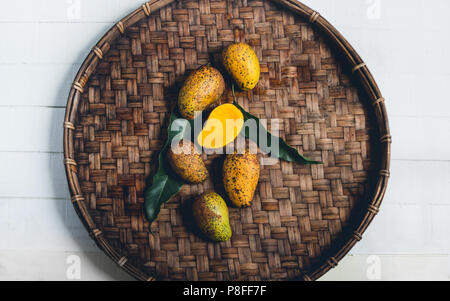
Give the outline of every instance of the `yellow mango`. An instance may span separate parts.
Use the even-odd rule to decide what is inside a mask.
[[[241,111],[237,107],[232,104],[224,104],[219,106],[212,111],[205,125],[200,133],[197,137],[197,142],[200,146],[211,149],[221,148],[234,141],[241,131],[244,124],[244,117]]]
[[[187,181],[191,183],[200,183],[206,180],[208,176],[208,172],[199,151],[191,141],[187,140],[182,140],[170,147],[167,154],[169,163],[174,171],[182,178]]]
[[[251,153],[248,151],[242,154],[231,154],[226,156],[223,167],[223,181],[225,190],[233,204],[239,207],[248,207],[251,205],[259,179],[260,169],[260,165],[256,154]]]
[[[252,90],[258,83],[260,76],[260,66],[259,61],[252,47],[245,43],[242,42],[229,45],[222,53],[223,63],[226,69],[242,90]]]
[[[216,69],[210,66],[205,66],[190,74],[186,80],[179,93],[178,100],[178,105],[180,113],[184,118],[191,120],[195,119],[195,111],[202,111],[221,98],[225,88],[225,82],[220,72]]]

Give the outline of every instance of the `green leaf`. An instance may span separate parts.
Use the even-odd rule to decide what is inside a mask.
[[[151,186],[146,188],[144,192],[144,209],[146,217],[150,224],[157,218],[161,206],[165,203],[173,196],[179,192],[184,182],[173,172],[167,159],[167,152],[173,141],[181,140],[190,130],[190,124],[186,119],[182,119],[175,110],[171,114],[168,129],[168,138],[159,155],[159,165],[157,173],[153,177],[153,181]]]
[[[234,85],[232,86],[233,100],[233,104],[243,113],[244,117],[244,123],[248,120],[253,120],[256,122],[258,130],[257,141],[255,141],[261,150],[266,153],[270,151],[270,156],[274,158],[278,158],[285,161],[292,162],[296,162],[304,164],[324,164],[321,162],[315,161],[303,156],[294,148],[290,146],[282,139],[278,137],[273,135],[268,131],[266,130],[265,126],[261,123],[260,119],[246,111],[237,103],[234,90]],[[254,138],[249,132],[249,128],[245,127],[244,133],[245,137],[250,139]],[[264,137],[265,134],[266,140],[268,143],[267,147],[263,146],[260,140],[260,136]],[[279,144],[278,150],[269,148],[273,144],[272,143]]]

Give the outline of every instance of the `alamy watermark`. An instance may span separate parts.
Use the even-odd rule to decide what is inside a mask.
[[[178,132],[171,142],[171,148],[174,153],[190,154],[191,150],[184,148],[176,148],[180,140],[187,140],[196,141],[201,132],[202,136],[203,145],[220,145],[216,148],[207,148],[200,145],[196,146],[202,151],[209,155],[214,154],[242,154],[246,152],[257,154],[259,149],[264,156],[260,160],[262,165],[274,165],[278,163],[280,150],[280,140],[279,136],[280,130],[280,123],[279,119],[260,119],[259,123],[253,119],[249,119],[244,122],[233,119],[227,119],[223,120],[215,119],[208,119],[204,127],[202,118],[196,118],[193,123],[195,128],[193,130],[190,124],[184,119],[178,119],[173,121],[169,130],[172,132]],[[225,136],[234,134],[238,136],[234,140],[222,147]],[[271,135],[266,134],[269,124]],[[191,137],[193,132],[196,137]]]
[[[69,280],[80,280],[81,278],[81,260],[79,256],[77,255],[69,255],[66,259],[66,264],[68,264],[66,271],[66,278]]]
[[[67,6],[68,4],[66,11],[66,15],[69,20],[79,20],[81,17],[81,0],[66,0]]]
[[[367,257],[366,262],[368,264],[366,272],[366,275],[367,279],[372,280],[381,280],[381,260],[379,256],[375,255],[371,255]]]
[[[367,0],[367,6],[368,4],[367,11],[367,18],[371,20],[379,20],[381,17],[381,7],[382,1],[380,0]]]

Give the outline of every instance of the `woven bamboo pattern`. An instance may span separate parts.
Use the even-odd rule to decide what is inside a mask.
[[[153,0],[144,4],[119,22],[95,45],[80,69],[70,91],[64,123],[64,163],[75,209],[97,245],[116,263],[139,280],[315,280],[337,264],[359,240],[378,211],[387,186],[389,171],[391,136],[383,97],[366,65],[345,39],[317,12],[294,0],[228,0],[224,1],[202,0]],[[281,137],[311,159],[322,161],[323,165],[309,166],[284,162],[271,166],[261,166],[261,174],[253,205],[245,209],[230,208],[230,219],[233,235],[229,242],[214,243],[203,238],[193,226],[189,208],[193,198],[204,191],[216,188],[220,178],[220,155],[203,155],[212,176],[207,182],[197,185],[184,185],[180,193],[163,206],[157,220],[152,224],[151,231],[143,213],[143,193],[147,179],[157,171],[157,157],[166,137],[168,117],[176,102],[179,87],[190,72],[214,59],[224,47],[237,40],[243,40],[253,47],[261,63],[261,79],[253,93],[237,93],[238,101],[246,110],[260,118],[280,118]],[[221,102],[231,102],[230,89]]]

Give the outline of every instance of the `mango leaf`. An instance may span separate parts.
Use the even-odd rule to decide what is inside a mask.
[[[233,103],[243,114],[245,123],[248,120],[254,120],[256,123],[258,131],[258,135],[250,135],[250,128],[246,126],[243,132],[245,137],[254,140],[255,136],[257,136],[256,142],[258,146],[262,151],[266,153],[270,150],[270,156],[274,158],[278,158],[282,160],[290,162],[294,162],[311,165],[312,164],[324,164],[321,162],[312,160],[306,157],[301,155],[296,149],[290,146],[282,139],[278,137],[273,135],[267,130],[260,120],[260,119],[246,111],[237,103],[234,90],[234,84],[232,87],[233,99]],[[260,137],[265,137],[268,145],[266,146],[260,141]],[[272,149],[271,147],[272,143],[278,143],[280,147]]]
[[[173,171],[167,159],[167,152],[173,141],[182,139],[190,129],[190,124],[186,119],[182,119],[175,110],[171,114],[168,127],[168,138],[159,155],[159,165],[157,173],[153,177],[152,185],[147,187],[144,192],[144,209],[145,215],[150,224],[156,219],[160,211],[160,207],[165,203],[173,196],[179,192],[184,182]]]

